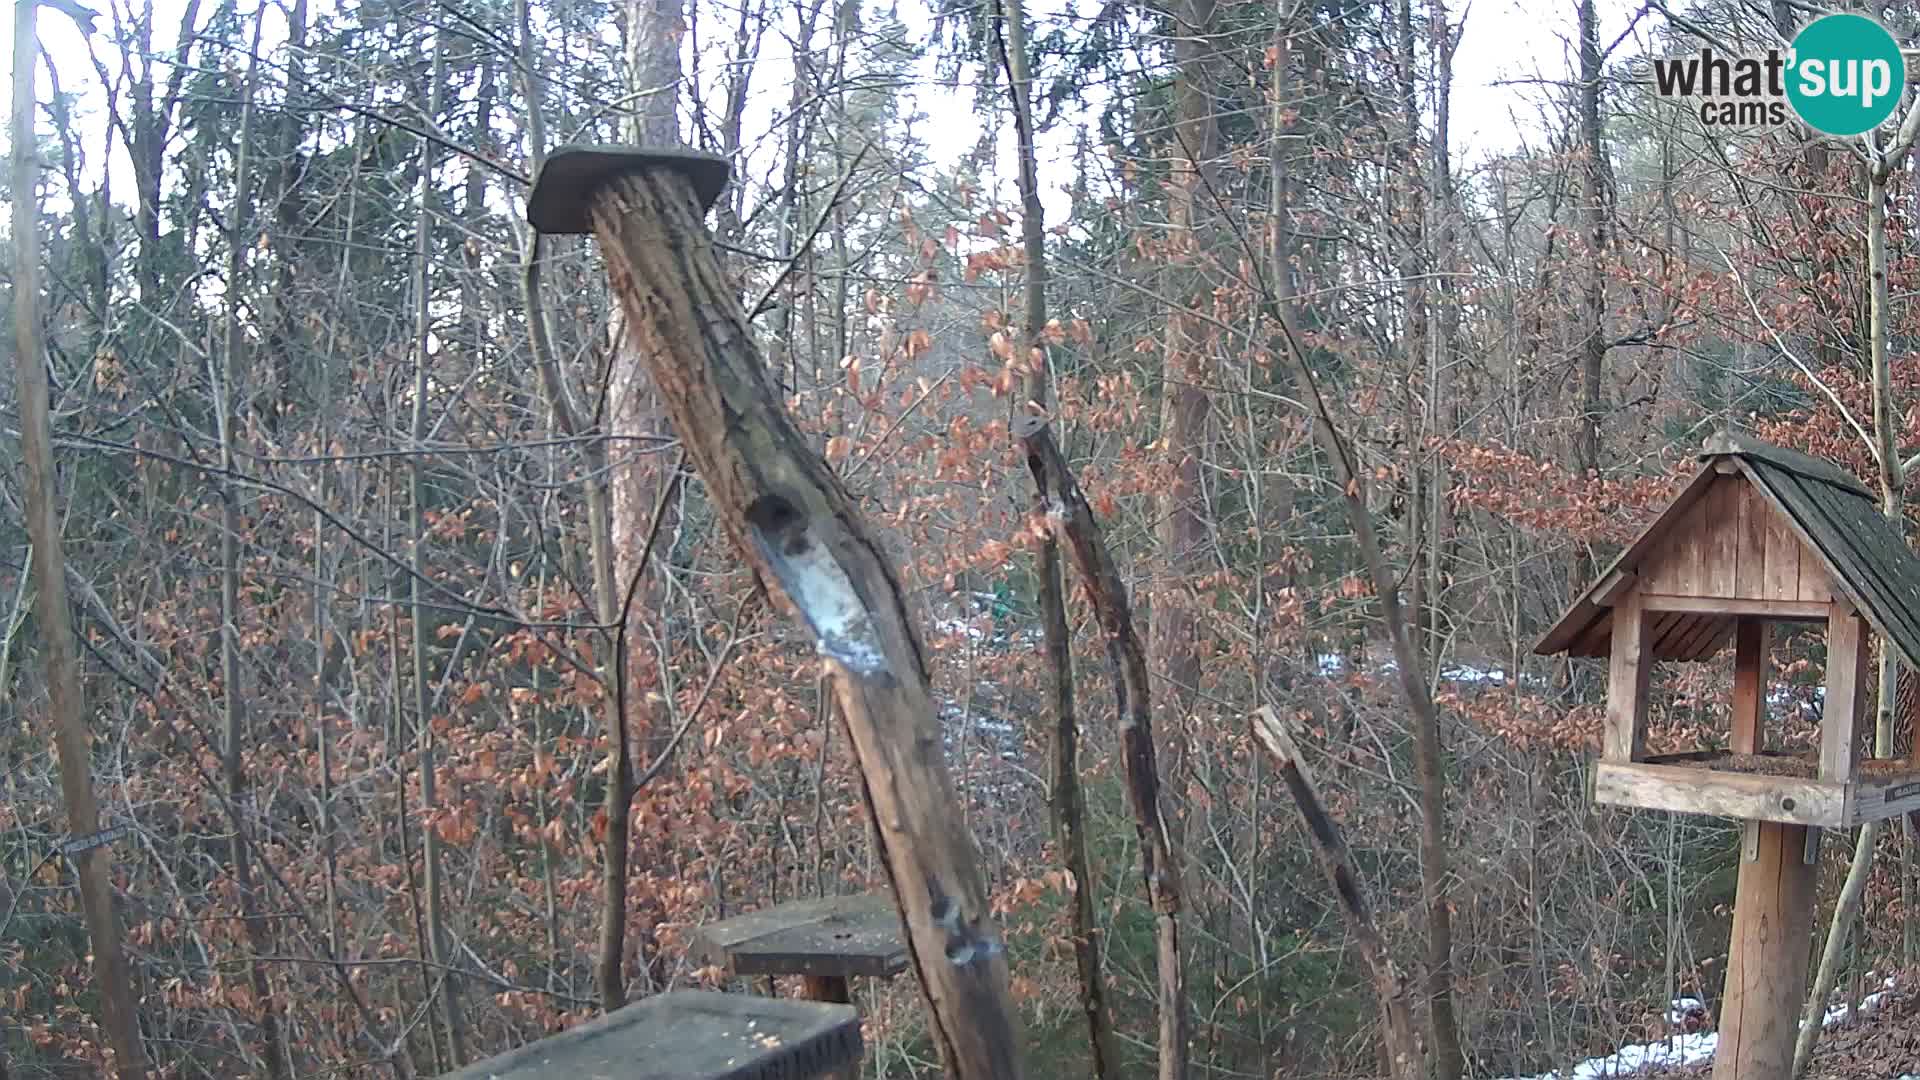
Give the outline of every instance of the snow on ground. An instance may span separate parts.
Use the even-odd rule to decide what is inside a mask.
[[[1620,1047],[1615,1053],[1585,1060],[1573,1066],[1570,1072],[1553,1071],[1530,1077],[1514,1077],[1507,1080],[1599,1080],[1616,1077],[1630,1077],[1643,1070],[1703,1064],[1712,1061],[1719,1036],[1715,1031],[1676,1035],[1669,1039]],[[1672,1001],[1669,1012],[1670,1021],[1677,1022],[1689,1012],[1703,1007],[1697,999],[1682,998]],[[1883,981],[1883,990],[1867,996],[1861,1003],[1861,1012],[1865,1014],[1878,1007],[1895,980],[1890,977]],[[1828,1009],[1822,1026],[1830,1026],[1848,1017],[1848,1007],[1843,1004]],[[1907,1076],[1900,1080],[1920,1080],[1920,1076]]]

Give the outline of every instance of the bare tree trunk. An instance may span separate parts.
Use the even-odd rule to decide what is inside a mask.
[[[36,613],[41,635],[68,836],[81,839],[100,830],[100,817],[91,777],[90,738],[82,692],[78,649],[68,605],[65,561],[56,503],[57,476],[52,455],[49,381],[40,325],[40,243],[34,67],[39,50],[35,0],[16,0],[13,48],[11,201],[14,266],[12,286],[16,340],[16,376],[24,486],[24,508],[36,589]],[[98,844],[68,856],[77,872],[102,1026],[113,1053],[113,1074],[121,1080],[144,1080],[147,1067],[114,898],[109,845]]]
[[[235,199],[229,223],[223,368],[216,377],[215,402],[222,469],[226,477],[221,486],[221,635],[224,781],[237,814],[249,831],[263,816],[252,802],[243,756],[248,735],[239,659],[239,492],[234,481],[237,414],[246,410],[246,371],[241,313],[246,252],[250,244],[251,163],[259,41],[264,17],[255,20],[235,156]],[[266,1048],[268,1076],[281,1080],[291,1068],[278,1013],[264,966],[258,957],[272,952],[267,923],[261,917],[254,883],[251,836],[243,830],[235,835],[232,846],[234,872],[249,950],[248,975]]]
[[[1210,401],[1205,390],[1207,341],[1198,320],[1180,305],[1168,312],[1162,387],[1161,441],[1171,476],[1158,500],[1156,526],[1160,555],[1149,629],[1149,668],[1164,681],[1161,737],[1167,748],[1166,777],[1178,811],[1187,775],[1186,721],[1201,679],[1194,600],[1185,594],[1191,579],[1203,569],[1208,536],[1203,475]],[[1176,283],[1167,293],[1179,299],[1194,283],[1186,277],[1202,250],[1204,172],[1217,152],[1218,130],[1206,76],[1216,47],[1207,37],[1215,23],[1216,0],[1175,0],[1171,9],[1174,24],[1173,161],[1168,190],[1168,240]],[[1179,833],[1178,816],[1169,825]]]
[[[1036,596],[1042,620],[1053,691],[1052,814],[1057,839],[1070,877],[1072,937],[1080,983],[1080,1005],[1089,1029],[1092,1076],[1112,1080],[1120,1064],[1107,1006],[1085,833],[1085,807],[1078,774],[1077,726],[1070,632],[1066,616],[1059,545],[1051,535],[1040,546]],[[1046,411],[1051,367],[1048,356],[1046,301],[1048,281],[1043,208],[1040,198],[1032,113],[1027,32],[1023,0],[1004,0],[995,25],[1002,31],[999,44],[1015,120],[1026,261],[1025,304],[1026,357],[1025,404],[1014,400],[1015,420],[1027,408]],[[1035,511],[1043,513],[1042,492],[1035,491]]]
[[[1606,155],[1600,107],[1603,69],[1599,43],[1595,0],[1578,0],[1580,84],[1579,106],[1582,146],[1582,208],[1589,262],[1583,295],[1580,384],[1581,404],[1574,450],[1576,473],[1582,483],[1596,480],[1600,466],[1600,424],[1604,414],[1603,380],[1605,353],[1605,255],[1607,239]],[[1581,590],[1592,580],[1596,569],[1586,543],[1575,546],[1571,588]]]
[[[644,568],[633,561],[667,480],[655,454],[640,452],[637,438],[657,434],[664,425],[660,400],[633,348],[626,313],[617,307],[610,317],[610,358],[607,373],[606,440],[588,443],[588,529],[596,614],[604,627],[623,619],[621,582],[638,581],[632,612],[649,621],[659,612],[663,597],[659,579],[643,578]],[[629,655],[614,657],[610,641],[604,673],[609,682],[602,708],[610,764],[606,778],[606,828],[602,843],[602,915],[595,978],[604,1010],[624,1005],[634,763],[633,722],[623,705],[647,700],[634,678],[654,676],[659,667],[650,634],[629,634]],[[679,0],[628,0],[628,86],[635,99],[624,127],[629,141],[646,147],[680,146],[678,123],[682,7]],[[569,409],[566,418],[578,435],[587,425],[579,411]],[[650,718],[640,724],[657,750],[659,734]],[[651,972],[643,965],[639,974],[650,988]],[[612,685],[617,672],[623,685]]]
[[[1182,903],[1181,860],[1162,812],[1145,653],[1133,623],[1125,584],[1108,550],[1092,512],[1042,418],[1025,415],[1012,426],[1045,506],[1045,520],[1058,540],[1064,540],[1085,585],[1105,636],[1114,676],[1123,766],[1128,801],[1135,818],[1146,890],[1156,918],[1159,1013],[1159,1080],[1184,1080],[1188,1073],[1189,1024],[1179,931]]]
[[[1872,379],[1875,447],[1883,512],[1904,535],[1903,490],[1906,467],[1898,455],[1895,434],[1902,422],[1894,405],[1890,371],[1888,313],[1890,306],[1887,203],[1889,174],[1906,152],[1905,146],[1882,151],[1882,157],[1868,165],[1867,250],[1870,283],[1868,337]],[[1793,1068],[1795,1077],[1804,1075],[1820,1033],[1828,999],[1837,979],[1849,936],[1854,932],[1871,870],[1880,824],[1872,821],[1860,828],[1850,866],[1835,906],[1796,1041]],[[1874,757],[1885,758],[1893,755],[1893,713],[1898,669],[1895,651],[1882,641],[1874,735]]]
[[[426,534],[423,448],[426,435],[431,333],[430,270],[432,263],[434,180],[438,155],[432,140],[421,140],[422,159],[418,189],[417,246],[413,280],[415,357],[410,428],[409,488],[410,582],[412,685],[423,812],[431,819],[439,807],[437,784],[437,739],[433,729],[427,663],[429,610],[422,604],[422,583],[428,570],[424,558]],[[460,1003],[461,986],[444,908],[444,874],[438,828],[423,829],[427,929],[432,958],[442,973],[440,996],[453,1066],[457,1068],[468,1060],[465,1018]],[[445,33],[435,31],[428,115],[439,118],[446,79]]]

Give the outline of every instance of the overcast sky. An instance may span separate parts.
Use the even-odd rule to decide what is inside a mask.
[[[1538,109],[1544,81],[1558,82],[1566,77],[1574,32],[1573,0],[1546,6],[1521,0],[1478,0],[1453,4],[1456,20],[1464,8],[1468,19],[1464,40],[1456,57],[1451,140],[1462,171],[1486,155],[1514,149],[1523,139],[1538,143],[1544,134]],[[102,94],[76,29],[65,16],[43,8],[40,18],[41,37],[59,64],[64,88],[86,95],[82,110],[96,114],[86,124],[88,150],[97,150]],[[929,132],[978,132],[981,120],[972,114],[972,93],[929,83],[912,92],[917,106],[927,114]],[[1057,189],[1072,177],[1058,163],[1071,149],[1071,132],[1062,124],[1041,149],[1051,221],[1066,210]],[[785,83],[772,68],[784,66],[784,58],[773,55],[780,47],[769,34],[769,55],[760,72],[757,108],[769,118],[786,102]],[[1603,39],[1610,42],[1627,27],[1627,9],[1622,3],[1602,0]],[[177,25],[177,0],[161,0],[155,48],[170,50],[173,25]],[[926,0],[900,0],[901,16],[911,29],[929,25]],[[1013,139],[1011,124],[1005,124],[1000,142],[1003,165],[999,172],[1011,184]],[[973,147],[973,135],[936,142],[935,151],[958,156]],[[1070,5],[1074,0],[1033,0],[1029,11],[1043,23],[1048,13]],[[116,150],[116,190],[126,191],[124,151]],[[10,59],[12,18],[0,19],[0,38]],[[10,82],[0,79],[0,101],[10,98]],[[39,93],[44,101],[49,92],[42,74]],[[95,43],[106,48],[104,36]]]

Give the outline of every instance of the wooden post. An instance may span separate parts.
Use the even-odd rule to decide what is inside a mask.
[[[1602,752],[1602,760],[1625,763],[1636,761],[1644,756],[1644,746],[1649,676],[1653,659],[1646,637],[1646,619],[1639,592],[1628,590],[1616,603],[1612,616],[1609,680]]]
[[[1789,1080],[1808,967],[1817,868],[1803,858],[1808,827],[1774,822],[1748,822],[1747,828],[1758,832],[1757,858],[1741,860],[1713,1080]]]
[[[1743,616],[1736,620],[1736,654],[1731,717],[1731,751],[1738,754],[1757,754],[1765,749],[1765,723],[1766,671],[1768,641],[1767,624],[1759,618]]]
[[[1826,690],[1820,729],[1820,757],[1818,777],[1822,780],[1848,781],[1852,776],[1854,742],[1865,694],[1867,661],[1864,622],[1847,601],[1836,597],[1828,620]]]
[[[894,571],[853,500],[792,423],[770,383],[746,313],[721,268],[703,217],[728,178],[726,161],[704,154],[573,147],[557,150],[542,166],[529,200],[528,220],[542,232],[594,232],[600,243],[614,291],[628,318],[634,354],[642,360],[731,540],[765,585],[797,613],[831,671],[928,1011],[929,1033],[948,1074],[966,1080],[1016,1079],[1023,1075],[1004,946],[992,921],[978,859],[946,767],[924,650]]]

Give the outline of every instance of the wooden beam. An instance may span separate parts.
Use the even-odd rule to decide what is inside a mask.
[[[1594,603],[1600,606],[1613,606],[1624,593],[1633,586],[1638,577],[1631,569],[1618,569],[1608,573],[1595,588]]]
[[[1604,725],[1602,754],[1605,761],[1632,762],[1644,755],[1644,747],[1648,684],[1652,655],[1645,642],[1647,622],[1637,593],[1628,592],[1615,606],[1613,615],[1607,709]]]
[[[1820,778],[1828,780],[1846,781],[1852,777],[1854,737],[1864,702],[1867,653],[1864,622],[1845,600],[1836,599],[1828,622],[1826,688],[1820,731]]]
[[[1601,761],[1595,768],[1594,797],[1598,803],[1739,819],[1781,821],[1786,823],[1835,827],[1845,824],[1847,812],[1844,785],[1827,781],[1740,773],[1685,766]]]
[[[1808,829],[1804,826],[1765,821],[1749,825],[1759,833],[1755,859],[1740,861],[1735,908],[1713,1076],[1714,1080],[1789,1080],[1795,1041],[1807,974],[1817,868],[1804,859]]]
[[[529,200],[529,219],[564,229],[589,221],[599,241],[615,294],[627,317],[631,354],[644,364],[730,541],[776,599],[797,616],[830,670],[927,1008],[929,1035],[948,1075],[973,1080],[1023,1076],[1018,1020],[1011,1000],[1005,946],[990,912],[979,857],[946,766],[926,654],[898,576],[855,501],[794,424],[772,386],[751,325],[703,222],[711,191],[710,170],[688,155],[570,147],[547,158]]]
[[[1832,605],[1823,601],[1778,600],[1730,597],[1678,596],[1642,593],[1638,595],[1644,610],[1652,612],[1675,612],[1703,614],[1752,616],[1776,620],[1814,621],[1827,619]]]
[[[1765,749],[1765,709],[1768,635],[1766,623],[1757,618],[1743,617],[1736,622],[1735,636],[1736,650],[1731,723],[1731,751],[1741,754],[1755,754]]]

